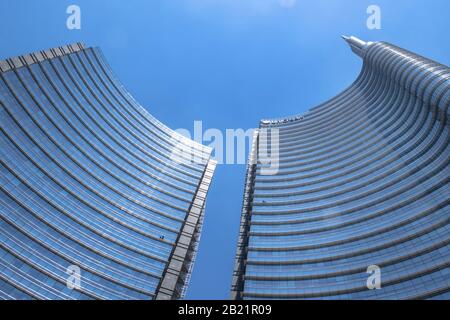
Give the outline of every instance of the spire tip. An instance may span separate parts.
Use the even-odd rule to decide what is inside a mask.
[[[370,45],[372,45],[372,42],[366,42],[354,36],[348,36],[342,35],[342,38],[347,42],[354,53],[361,57],[364,57],[365,52]]]

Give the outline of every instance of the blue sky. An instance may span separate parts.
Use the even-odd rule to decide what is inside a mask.
[[[340,92],[357,77],[362,63],[349,49],[340,37],[343,34],[357,36],[368,41],[382,40],[390,42],[450,66],[450,1],[446,0],[251,0],[73,0],[0,0],[0,59],[78,41],[101,48],[115,72],[128,89],[153,115],[172,128],[193,129],[194,120],[202,120],[204,129],[255,128],[261,118],[278,117],[301,113]],[[208,197],[206,218],[199,252],[187,298],[196,299],[228,299],[240,216],[245,170],[245,165],[219,165]],[[381,7],[382,13],[382,30],[369,30],[366,26],[366,8],[373,3]],[[82,30],[68,30],[66,26],[66,7],[72,4],[80,6],[82,14]]]

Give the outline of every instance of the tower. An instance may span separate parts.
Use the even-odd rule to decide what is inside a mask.
[[[211,158],[211,149],[184,138],[157,120],[132,97],[112,72],[100,49],[88,48],[79,43],[0,61],[0,167],[0,299],[178,299],[183,297],[195,257],[203,220],[206,197],[216,163]]]
[[[364,60],[361,73],[353,84],[335,97],[299,116],[261,121],[259,132],[275,132],[279,139],[273,142],[267,134],[256,136],[248,167],[237,252],[231,292],[233,299],[408,299],[449,298],[450,250],[449,244],[450,146],[449,118],[450,96],[450,69],[446,66],[385,42],[365,42],[355,37],[344,37],[352,51]],[[372,290],[368,284],[372,276],[380,276],[381,288]],[[274,175],[263,175],[267,163],[278,168]],[[267,161],[267,154],[276,154],[279,159]]]

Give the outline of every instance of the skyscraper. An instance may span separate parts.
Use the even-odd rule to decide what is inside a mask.
[[[98,48],[86,48],[81,44],[75,44],[0,61],[0,168],[0,298],[7,299],[177,299],[183,297],[195,257],[204,214],[206,194],[215,168],[210,149],[183,137],[162,124],[137,103],[116,78]]]
[[[249,161],[234,274],[232,284],[232,299],[401,299],[450,298],[450,183],[450,132],[449,128],[450,86],[450,68],[385,42],[365,42],[353,37],[344,37],[354,53],[363,59],[363,68],[357,80],[341,94],[297,117],[260,121],[260,132],[274,132],[257,135]],[[276,169],[275,174],[264,174],[263,170],[269,166]],[[279,140],[269,139],[275,133]]]

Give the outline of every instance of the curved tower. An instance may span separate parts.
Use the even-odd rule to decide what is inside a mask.
[[[81,44],[75,44],[0,61],[0,299],[177,299],[183,297],[194,260],[204,213],[205,199],[216,163],[210,159],[211,150],[179,135],[154,118],[131,97],[114,75],[98,48],[86,48]]]
[[[384,42],[367,43],[354,37],[344,37],[354,52],[364,60],[363,67],[358,78],[349,88],[330,100],[297,117],[261,121],[259,135],[255,141],[248,168],[235,268],[232,285],[232,298],[237,299],[401,299],[450,298],[450,165],[450,109],[450,71],[448,67]],[[277,169],[273,174],[263,174],[267,166]],[[279,137],[278,142],[268,138],[275,135]]]

